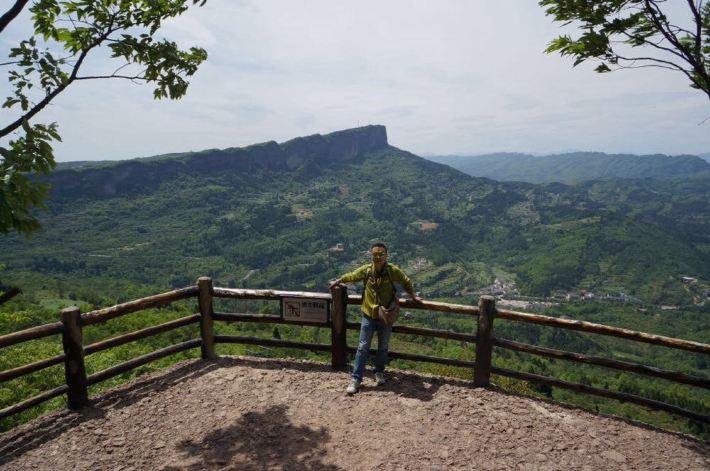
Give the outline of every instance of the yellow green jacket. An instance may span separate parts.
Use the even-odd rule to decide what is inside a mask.
[[[351,272],[348,273],[341,277],[341,281],[345,283],[363,281],[369,275],[363,295],[363,299],[361,310],[365,315],[375,319],[378,317],[377,310],[378,305],[387,306],[391,303],[395,289],[392,282],[400,284],[409,294],[414,294],[412,282],[408,276],[397,266],[386,262],[380,275],[375,273],[374,264],[370,264],[364,265]]]

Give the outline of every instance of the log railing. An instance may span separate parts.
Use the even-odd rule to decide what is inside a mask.
[[[39,326],[0,336],[0,348],[6,347],[58,334],[62,335],[63,354],[0,372],[0,384],[44,369],[55,365],[65,363],[65,384],[0,410],[0,420],[23,411],[41,403],[66,394],[68,406],[72,409],[82,407],[88,403],[88,386],[95,384],[126,372],[152,361],[186,350],[199,347],[203,340],[199,338],[167,347],[116,365],[88,376],[83,362],[86,356],[137,340],[155,335],[199,322],[202,315],[196,314],[87,345],[83,345],[83,331],[84,327],[103,322],[138,311],[160,306],[164,306],[176,301],[198,296],[198,286],[194,286],[144,298],[82,314],[76,306],[60,311],[61,322]]]
[[[0,372],[0,384],[64,362],[66,384],[0,410],[0,420],[66,393],[69,408],[77,408],[88,404],[88,387],[155,360],[200,346],[202,359],[212,359],[217,356],[216,343],[233,343],[282,348],[292,348],[331,353],[331,365],[336,368],[347,367],[347,353],[355,353],[356,349],[347,345],[347,330],[359,330],[360,324],[346,321],[347,305],[361,305],[361,296],[349,295],[345,286],[337,286],[327,293],[221,288],[213,287],[211,278],[199,278],[196,285],[82,314],[77,307],[65,309],[60,314],[61,322],[31,328],[0,336],[0,348],[62,333],[64,354]],[[469,361],[392,351],[388,355],[394,359],[435,363],[473,369],[473,385],[487,387],[493,374],[638,404],[654,409],[663,410],[701,422],[710,423],[710,416],[659,401],[634,395],[493,366],[494,347],[650,376],[710,390],[710,379],[633,363],[530,345],[495,337],[494,322],[497,318],[611,336],[709,355],[710,345],[597,324],[512,311],[496,308],[494,297],[482,296],[477,307],[430,301],[415,302],[405,299],[399,300],[403,308],[462,314],[477,317],[477,330],[471,334],[401,325],[392,328],[395,333],[433,337],[475,343],[475,361]],[[189,298],[197,298],[200,312],[188,316],[88,345],[83,345],[83,327],[135,312]],[[199,337],[140,356],[91,375],[86,375],[83,357],[111,348],[192,324],[199,324]],[[327,302],[329,314],[325,320],[313,321],[287,319],[284,315],[273,315],[214,312],[213,298],[282,301],[286,298]],[[321,344],[255,337],[214,334],[214,321],[281,324],[331,328],[330,344]]]

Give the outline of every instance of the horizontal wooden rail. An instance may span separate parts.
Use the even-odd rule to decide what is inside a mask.
[[[678,372],[664,370],[657,368],[634,363],[581,354],[569,352],[543,347],[534,346],[509,340],[494,338],[494,345],[502,348],[575,362],[585,363],[624,371],[628,371],[645,375],[657,377],[677,382],[710,389],[710,379],[701,378]]]
[[[195,285],[188,287],[120,304],[103,309],[97,310],[82,314],[82,323],[84,326],[102,322],[134,312],[157,306],[164,305],[180,300],[198,296],[198,289]]]
[[[405,353],[393,351],[388,354],[389,358],[396,359],[426,362],[441,364],[452,366],[470,368],[475,368],[475,361],[470,361],[435,357],[423,355]]]
[[[475,306],[462,305],[442,302],[423,300],[420,302],[416,302],[410,299],[404,298],[399,298],[400,307],[409,309],[428,310],[456,313],[470,315],[479,315],[479,308]],[[362,295],[348,295],[348,305],[362,305]]]
[[[221,298],[244,299],[279,300],[285,297],[303,298],[323,300],[331,300],[331,293],[292,291],[261,289],[241,289],[223,288],[215,287],[213,290],[213,296]]]
[[[41,360],[36,362],[0,372],[0,383],[4,382],[39,371],[48,367],[64,363],[65,355],[61,354],[53,357]]]
[[[319,327],[329,327],[330,323],[309,322],[289,320],[283,319],[278,315],[247,314],[233,313],[213,313],[213,319],[217,321],[234,322],[272,323],[277,324],[295,325]]]
[[[43,338],[45,337],[62,333],[64,327],[61,322],[57,322],[29,328],[23,330],[0,336],[0,348],[9,346],[31,340]]]
[[[450,331],[438,330],[400,325],[393,325],[393,333],[398,333],[414,335],[419,335],[433,337],[476,343],[476,336],[474,335],[458,333]],[[360,323],[346,322],[346,328],[349,330],[360,330]]]
[[[663,410],[701,422],[710,423],[710,415],[704,415],[687,410],[680,407],[630,394],[602,389],[584,385],[533,374],[520,372],[492,366],[491,371],[495,374],[540,384],[544,384],[587,394],[619,400],[623,402],[630,402],[659,410]]]
[[[388,352],[388,357],[392,359],[397,359],[414,361],[434,363],[460,367],[471,368],[475,368],[475,362],[471,361],[453,359],[429,356],[417,354],[412,354],[393,351]],[[350,353],[356,353],[357,348],[349,347],[346,350]],[[369,352],[369,356],[376,355],[377,351],[372,348]]]
[[[4,419],[8,417],[23,411],[41,403],[62,395],[68,391],[69,387],[65,384],[56,388],[33,397],[21,402],[0,410],[0,420]]]
[[[84,348],[85,355],[88,355],[105,350],[112,347],[122,345],[136,340],[148,337],[169,331],[198,322],[200,318],[200,314],[195,314],[187,316],[161,324],[136,331],[120,336],[115,337],[91,344]]]
[[[651,334],[582,321],[556,318],[547,316],[525,313],[500,309],[496,309],[496,317],[499,318],[556,327],[624,338],[652,344],[661,345],[673,348],[682,349],[694,352],[710,354],[710,345],[697,342]]]
[[[252,337],[239,336],[215,335],[215,343],[234,343],[256,345],[273,347],[305,349],[310,350],[331,352],[331,346],[324,344],[317,344],[285,341],[283,340]]]
[[[155,351],[150,353],[127,361],[88,376],[87,380],[89,385],[92,385],[121,374],[148,363],[186,350],[199,347],[201,344],[201,339],[193,339]]]
[[[362,304],[362,295],[337,296],[337,287],[334,291],[339,308],[333,307],[331,314],[336,313],[339,324],[286,320],[277,315],[213,312],[212,298],[263,300],[281,300],[285,297],[333,301],[331,293],[273,290],[212,288],[211,281],[206,284],[184,288],[93,311],[79,316],[75,307],[78,332],[78,348],[81,353],[81,327],[103,322],[130,313],[193,297],[200,299],[200,314],[195,314],[94,343],[83,348],[83,354],[88,355],[195,323],[201,322],[201,337],[154,351],[83,378],[86,384],[92,385],[121,374],[148,363],[192,348],[203,347],[203,358],[213,358],[205,355],[205,346],[215,343],[233,343],[282,348],[292,348],[333,353],[333,366],[343,367],[346,363],[346,352],[355,353],[357,349],[345,347],[345,330],[360,330],[360,323],[345,322],[346,306]],[[472,306],[430,301],[415,302],[409,299],[400,299],[401,308],[423,310],[479,316],[477,335],[402,325],[393,326],[394,333],[433,337],[477,344],[477,362],[401,352],[389,352],[389,358],[434,363],[483,371],[510,377],[638,404],[708,423],[710,417],[672,405],[630,394],[606,390],[537,375],[492,367],[481,353],[482,345],[488,348],[492,345],[517,351],[637,373],[703,388],[710,389],[710,380],[681,373],[633,363],[535,346],[493,337],[492,332],[493,319],[498,318],[617,337],[710,355],[710,345],[582,321],[571,320],[494,308],[494,299],[489,298],[490,310],[483,304]],[[213,334],[211,324],[213,320],[228,322],[254,322],[331,328],[331,344],[315,344],[277,339]],[[0,348],[65,332],[63,323],[54,323],[0,336]],[[0,411],[1,419],[68,392],[71,404],[72,392],[66,384]],[[66,355],[60,355],[1,372],[0,383],[67,361]],[[482,327],[489,324],[488,334]],[[483,385],[489,384],[486,376]]]

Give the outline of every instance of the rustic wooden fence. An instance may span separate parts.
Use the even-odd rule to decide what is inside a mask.
[[[346,330],[359,330],[360,324],[346,321],[347,306],[362,304],[361,296],[348,295],[346,286],[338,286],[326,293],[216,288],[212,286],[212,279],[203,277],[193,286],[82,314],[76,306],[60,312],[60,322],[39,326],[0,336],[0,349],[13,345],[62,333],[64,354],[0,372],[0,384],[56,365],[64,363],[66,383],[61,386],[0,410],[0,420],[56,397],[66,394],[69,409],[79,408],[89,403],[88,387],[155,360],[200,346],[202,359],[216,358],[215,344],[234,343],[330,352],[332,366],[337,369],[347,367],[347,353],[354,353],[356,349],[347,345]],[[393,332],[462,341],[475,344],[475,362],[392,351],[389,358],[436,363],[473,369],[473,385],[489,386],[491,373],[499,375],[638,404],[654,409],[667,411],[699,422],[710,423],[710,416],[644,397],[492,366],[493,347],[497,347],[574,362],[590,364],[659,378],[710,390],[710,380],[681,373],[633,363],[530,345],[496,337],[494,333],[494,320],[498,318],[611,336],[709,355],[710,345],[597,324],[518,312],[496,308],[494,297],[482,296],[477,307],[429,301],[415,302],[404,299],[400,301],[403,308],[454,313],[477,317],[477,332],[469,334],[400,325],[394,327]],[[194,297],[198,298],[199,313],[88,345],[83,345],[83,328],[131,313]],[[200,325],[200,337],[152,352],[90,375],[85,374],[84,356],[195,323]],[[244,314],[214,312],[213,298],[265,300],[281,301],[285,298],[328,302],[329,318],[324,322],[310,322],[288,319],[281,315]],[[331,328],[331,341],[328,345],[242,336],[214,335],[214,321],[284,324]]]

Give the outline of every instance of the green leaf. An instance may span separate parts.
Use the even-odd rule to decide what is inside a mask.
[[[10,97],[9,96],[5,102],[4,102],[2,107],[5,108],[10,108],[16,104],[20,102],[20,99]]]
[[[640,61],[645,65],[665,67],[670,58],[679,68],[703,74],[703,80],[691,77],[691,86],[701,89],[710,97],[710,59],[710,51],[703,51],[704,57],[700,57],[694,32],[696,26],[701,26],[701,44],[710,45],[710,2],[705,2],[700,13],[701,25],[697,25],[674,24],[673,19],[676,15],[668,15],[670,2],[646,2],[639,0],[541,0],[537,2],[553,20],[565,26],[575,25],[580,33],[575,37],[564,35],[552,40],[544,51],[549,54],[555,52],[563,56],[571,56],[575,67],[590,58],[605,61],[594,70],[601,73],[612,71],[605,63],[616,64],[612,59],[624,56],[632,59],[618,59],[619,65]],[[686,8],[687,17],[691,19],[695,17],[691,10],[692,2],[681,2],[685,5],[676,8]],[[638,48],[644,50],[638,53],[628,52],[629,48]],[[678,41],[671,41],[667,38],[672,34],[678,37]]]
[[[18,104],[27,117],[39,97],[53,96],[71,84],[70,77],[79,53],[93,54],[108,46],[112,58],[121,58],[130,63],[142,65],[146,71],[142,78],[155,84],[154,98],[181,98],[186,92],[189,84],[188,80],[207,57],[206,52],[200,48],[180,49],[175,42],[155,38],[164,21],[181,15],[191,5],[205,5],[205,0],[33,0],[30,10],[34,28],[33,35],[8,51],[15,65],[7,71],[7,78],[14,90],[4,101],[2,108],[12,108]],[[0,150],[5,160],[0,168],[14,168],[16,172],[45,173],[56,167],[51,141],[61,141],[56,124],[31,126],[26,119],[21,119],[20,124],[6,132],[2,137],[18,130],[25,132],[23,136],[10,142],[8,148]],[[33,180],[19,178],[15,176],[11,180],[13,187],[12,197],[3,199],[8,210],[0,208],[0,233],[6,233],[12,229],[27,233],[39,227],[29,209],[40,206],[47,193],[39,183]],[[46,49],[44,43],[38,48],[37,37],[48,43]]]

